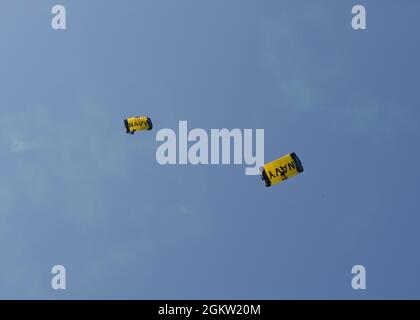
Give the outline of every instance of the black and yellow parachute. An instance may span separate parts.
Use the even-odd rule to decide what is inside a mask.
[[[294,176],[299,174],[304,171],[303,167],[299,158],[295,153],[290,153],[278,159],[266,164],[260,168],[261,173],[260,174],[261,178],[264,182],[267,188],[274,185]]]
[[[126,129],[126,133],[129,134],[134,134],[135,131],[152,130],[153,126],[151,119],[148,117],[132,117],[124,120],[124,124]]]

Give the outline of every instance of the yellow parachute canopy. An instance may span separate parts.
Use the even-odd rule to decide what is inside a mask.
[[[261,178],[264,182],[267,187],[277,184],[304,171],[303,167],[299,158],[295,153],[291,153],[284,156],[267,164],[260,168],[261,174],[260,173]]]
[[[153,126],[151,119],[148,117],[132,117],[124,120],[124,124],[126,129],[127,134],[134,134],[135,131],[150,130],[152,130]]]

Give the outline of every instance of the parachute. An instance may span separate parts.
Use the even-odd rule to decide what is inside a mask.
[[[304,171],[303,167],[300,160],[298,156],[293,152],[282,157],[278,159],[266,164],[260,168],[260,174],[261,178],[267,187],[277,184],[281,182],[299,174]]]
[[[126,129],[126,133],[128,134],[132,134],[133,135],[135,131],[152,130],[153,126],[151,119],[148,117],[132,117],[124,120],[124,124]]]

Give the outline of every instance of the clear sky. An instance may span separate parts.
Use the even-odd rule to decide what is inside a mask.
[[[391,1],[347,0],[288,1],[190,0],[137,1],[3,0],[0,4],[0,162],[0,298],[71,299],[77,298],[136,299],[230,298],[245,299],[313,299],[420,298],[419,215],[420,108],[419,69],[420,44],[418,40],[420,3],[416,0]],[[266,188],[257,176],[245,176],[243,165],[160,166],[156,160],[156,132],[163,127],[177,130],[179,120],[187,120],[190,128],[264,128],[266,162],[293,151],[300,156],[306,171],[302,175],[271,188]],[[122,120],[133,115],[150,115],[155,125],[154,131],[127,136]],[[67,9],[67,31],[54,31],[51,27],[51,6],[60,3]],[[351,7],[362,3],[367,9],[367,31],[354,31],[351,27]],[[67,290],[57,292],[50,287],[52,265],[65,265],[67,273]],[[357,292],[351,288],[351,268],[360,263],[367,269],[367,290]]]

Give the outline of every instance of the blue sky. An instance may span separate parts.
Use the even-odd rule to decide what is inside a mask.
[[[197,299],[201,298],[274,299],[327,299],[420,298],[419,218],[418,205],[420,114],[419,72],[417,32],[420,26],[418,1],[287,1],[186,1],[59,1],[67,9],[67,31],[54,31],[50,26],[54,1],[2,1],[0,5],[1,64],[0,119],[0,253],[0,298],[71,299]],[[156,161],[156,131],[162,128],[177,129],[179,120],[187,120],[190,128],[264,128],[266,162],[293,151],[300,156],[306,172],[278,186],[266,189],[258,176],[244,176],[244,166],[160,166]],[[127,137],[121,120],[132,115],[150,115],[155,130]],[[354,4],[366,5],[368,30],[355,32],[351,27],[351,9]],[[367,290],[357,292],[351,288],[351,268],[358,263],[367,268]],[[51,266],[62,263],[67,269],[67,290],[51,290]]]

